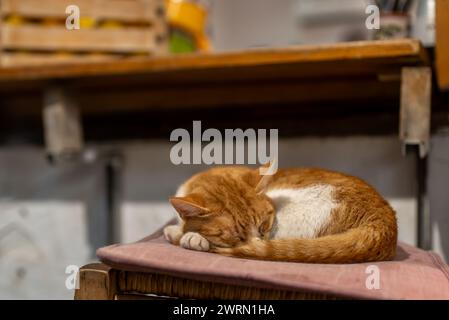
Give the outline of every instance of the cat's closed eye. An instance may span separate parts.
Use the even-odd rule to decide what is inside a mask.
[[[216,237],[221,237],[223,235],[223,231],[221,230],[215,230],[217,231],[209,232],[208,234],[209,236]]]

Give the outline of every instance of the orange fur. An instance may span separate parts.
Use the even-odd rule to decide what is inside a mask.
[[[264,178],[262,190],[260,186],[262,183],[258,171],[243,167],[219,167],[197,174],[183,185],[187,196],[171,198],[171,202],[180,215],[182,222],[182,234],[194,232],[205,238],[210,244],[210,251],[229,256],[266,260],[305,262],[314,263],[346,263],[389,260],[395,256],[397,236],[397,226],[395,213],[386,201],[370,186],[360,179],[344,174],[320,169],[302,168],[280,170],[268,181]],[[314,238],[269,239],[276,213],[274,203],[266,195],[266,191],[283,188],[298,189],[317,184],[331,185],[335,191],[333,196],[338,206],[331,211],[329,224],[327,222]]]

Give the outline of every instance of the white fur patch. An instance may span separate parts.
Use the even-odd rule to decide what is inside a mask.
[[[182,228],[178,225],[172,225],[165,227],[163,231],[165,239],[171,243],[173,243],[178,242],[181,238],[183,234],[182,232]]]
[[[331,211],[338,206],[333,197],[333,193],[334,187],[330,185],[319,184],[303,188],[289,189],[273,189],[268,191],[266,195],[273,200],[276,210],[276,216],[274,225],[272,230],[271,237],[276,239],[289,238],[312,238],[316,237],[318,232],[329,222]]]

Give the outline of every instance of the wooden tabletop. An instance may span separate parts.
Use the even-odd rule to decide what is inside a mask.
[[[112,62],[14,68],[0,68],[0,98],[4,107],[16,114],[40,111],[42,91],[50,85],[64,85],[76,92],[83,112],[100,113],[173,108],[219,107],[228,106],[237,107],[264,104],[297,104],[338,102],[399,97],[400,70],[405,66],[428,65],[427,53],[418,40],[407,40],[354,42],[315,46],[299,46],[281,49],[250,50],[239,52],[181,55],[162,57],[131,59]]]
[[[72,64],[51,66],[17,67],[0,68],[0,83],[12,81],[41,80],[70,79],[125,75],[159,74],[175,72],[186,72],[196,70],[206,71],[212,74],[214,70],[229,69],[233,70],[236,76],[248,76],[239,73],[239,69],[273,66],[305,66],[313,64],[313,70],[307,68],[300,70],[298,75],[310,76],[309,71],[318,71],[318,75],[323,75],[337,71],[344,71],[348,73],[357,73],[370,71],[381,71],[375,68],[382,65],[394,66],[402,66],[406,64],[424,64],[427,60],[426,53],[418,40],[407,39],[405,40],[352,42],[314,46],[298,46],[284,49],[250,50],[238,52],[202,54],[176,55],[165,57],[139,58],[100,63]],[[362,70],[345,69],[339,68],[339,63],[347,64],[349,62],[355,66],[361,66]],[[289,69],[281,69],[282,73]]]
[[[175,126],[183,126],[196,119],[214,119],[212,125],[221,126],[218,122],[226,120],[234,126],[244,126],[253,120],[258,127],[262,118],[266,127],[273,125],[275,116],[292,122],[292,127],[302,127],[304,132],[312,132],[315,128],[323,126],[323,120],[327,115],[329,127],[336,128],[333,124],[338,116],[351,118],[348,127],[352,128],[355,114],[362,114],[372,120],[378,114],[383,119],[385,110],[394,116],[391,120],[379,120],[381,124],[390,123],[392,128],[397,128],[397,116],[399,107],[400,75],[402,67],[430,65],[427,53],[418,40],[407,40],[354,42],[316,46],[299,46],[281,49],[260,49],[237,52],[183,55],[114,61],[110,62],[22,68],[0,68],[0,137],[32,127],[40,131],[43,93],[49,86],[62,85],[74,91],[85,122],[87,136],[95,136],[121,138],[126,130],[129,137],[147,137],[150,127],[165,132]],[[318,122],[307,120],[312,113]],[[379,125],[371,124],[373,130]],[[34,137],[37,131],[28,134]],[[101,130],[98,135],[91,132]]]

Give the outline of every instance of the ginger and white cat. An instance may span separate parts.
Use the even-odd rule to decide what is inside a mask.
[[[394,259],[397,239],[397,224],[394,210],[389,205],[373,188],[358,178],[336,172],[310,168],[282,169],[272,176],[260,176],[258,170],[244,167],[217,167],[195,175],[182,185],[175,196],[169,200],[179,215],[179,224],[164,228],[164,235],[170,242],[188,249],[213,252],[229,256],[267,260],[318,263],[349,263],[388,260]]]

